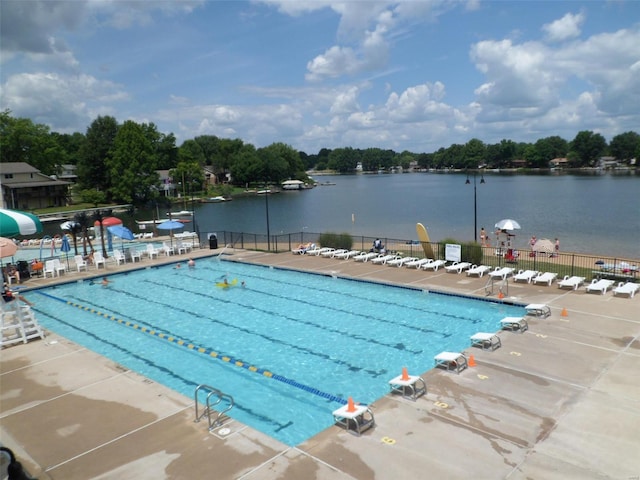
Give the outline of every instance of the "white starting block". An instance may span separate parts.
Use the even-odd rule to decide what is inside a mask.
[[[353,405],[353,411],[349,411],[350,406],[347,404],[332,412],[336,425],[340,426],[351,432],[360,436],[362,433],[375,425],[374,416],[369,407],[360,405]]]
[[[389,381],[391,393],[400,393],[404,397],[415,401],[419,397],[427,393],[427,389],[426,384],[420,376],[407,375],[408,378],[403,378],[403,375],[400,375]]]
[[[435,356],[435,368],[442,368],[448,371],[454,371],[459,374],[463,370],[468,367],[467,359],[462,353],[452,352],[443,352]]]
[[[471,346],[481,348],[484,350],[489,350],[493,351],[500,347],[501,347],[501,340],[499,336],[495,334],[482,332],[479,332],[470,337]]]
[[[503,330],[508,330],[521,333],[528,330],[528,322],[522,317],[505,317],[500,322]]]
[[[533,316],[545,318],[551,315],[550,307],[544,304],[530,304],[524,307],[528,315],[533,315]]]

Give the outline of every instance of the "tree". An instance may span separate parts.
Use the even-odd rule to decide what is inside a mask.
[[[346,173],[353,172],[355,169],[359,160],[358,156],[352,147],[348,147],[346,148],[340,148],[332,150],[329,156],[327,164],[328,168],[342,173]]]
[[[113,199],[120,202],[138,205],[144,204],[152,198],[154,190],[159,189],[159,177],[156,171],[156,160],[155,151],[151,142],[145,134],[145,128],[129,119],[118,130],[111,153],[106,162],[109,173],[112,178],[117,180],[111,185],[110,192]]]
[[[112,215],[112,211],[110,209],[106,210],[96,210],[93,214],[91,220],[99,224],[99,228],[101,241],[102,251],[104,258],[108,258],[105,242],[104,227],[103,222],[105,218]]]
[[[572,166],[582,167],[585,166],[594,166],[607,147],[606,141],[602,135],[594,133],[590,131],[580,131],[571,143],[571,152],[575,153],[569,158],[574,160],[577,164],[572,163]]]
[[[197,190],[199,191],[204,182],[204,176],[202,168],[197,162],[189,161],[180,161],[176,168],[170,171],[170,176],[175,184],[177,181],[182,187],[182,192],[183,196],[192,193]]]
[[[475,169],[479,168],[486,163],[486,148],[483,142],[475,138],[468,141],[465,145],[463,149],[462,167],[471,169]]]
[[[615,136],[611,141],[609,146],[611,154],[619,160],[626,161],[630,160],[632,158],[637,157],[640,152],[640,135],[634,132],[631,131]]]
[[[92,225],[91,220],[88,215],[84,212],[79,212],[74,215],[74,220],[80,227],[82,233],[83,239],[83,255],[86,256],[87,254],[87,242],[92,253],[94,249],[92,245],[88,234],[88,230]]]
[[[78,177],[78,183],[81,189],[89,189],[94,188],[108,193],[111,186],[111,172],[107,167],[107,163],[110,153],[113,148],[116,136],[118,132],[118,125],[115,117],[105,116],[98,116],[88,128],[86,134],[86,141],[82,146],[78,155],[77,173]]]
[[[275,143],[257,150],[257,154],[260,160],[261,167],[260,178],[268,183],[279,183],[284,180],[289,178],[289,162],[286,156],[291,154],[297,156],[297,152],[283,144]]]
[[[262,168],[261,161],[254,146],[250,144],[246,144],[236,153],[232,156],[231,169],[231,173],[234,183],[241,185],[247,185],[258,180],[262,172]]]

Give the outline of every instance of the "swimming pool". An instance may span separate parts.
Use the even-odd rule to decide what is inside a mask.
[[[200,259],[195,269],[160,266],[112,276],[108,287],[83,281],[42,289],[35,298],[37,315],[43,326],[191,398],[197,385],[208,384],[234,397],[235,405],[228,415],[291,446],[296,445],[333,424],[331,412],[349,397],[368,405],[388,392],[388,380],[400,374],[403,366],[415,375],[432,368],[434,356],[443,351],[461,351],[469,346],[469,337],[479,331],[497,331],[502,317],[524,314],[521,307],[337,278],[213,259]],[[227,288],[215,286],[224,277],[238,284]]]

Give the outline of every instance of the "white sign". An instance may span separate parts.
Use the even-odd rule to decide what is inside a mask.
[[[461,262],[461,245],[457,244],[446,244],[445,251],[445,259],[448,261],[457,262]]]

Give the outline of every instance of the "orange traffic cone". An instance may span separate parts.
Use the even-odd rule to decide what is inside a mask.
[[[402,369],[402,373],[401,380],[409,380],[409,376],[407,367],[403,367]]]
[[[566,308],[563,308],[561,312],[561,316],[564,317],[568,317],[568,313]]]
[[[468,365],[469,367],[473,367],[477,366],[477,364],[473,355],[470,355],[468,361]]]
[[[353,400],[352,397],[348,397],[347,412],[355,412],[356,410],[356,408]]]

